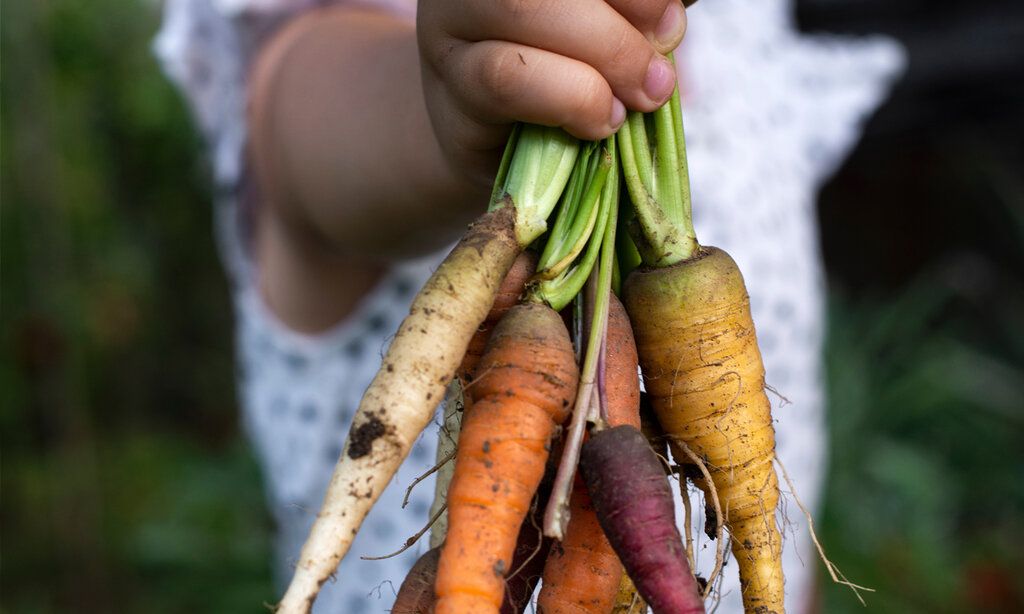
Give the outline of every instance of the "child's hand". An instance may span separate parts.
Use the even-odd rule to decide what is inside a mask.
[[[493,171],[493,151],[503,145],[511,122],[519,121],[558,126],[583,139],[599,139],[611,135],[624,121],[626,108],[652,112],[669,98],[675,83],[675,71],[663,54],[678,46],[686,27],[685,10],[680,0],[420,0],[417,27],[426,101],[437,138],[450,161],[471,176],[481,180]]]
[[[319,330],[343,318],[380,275],[380,261],[425,254],[453,241],[485,207],[498,160],[512,123],[517,120],[562,127],[578,137],[593,139],[609,136],[625,119],[625,108],[653,111],[672,94],[675,72],[662,55],[679,44],[687,24],[680,0],[420,0],[417,29],[403,17],[340,3],[305,13],[271,36],[254,62],[249,88],[249,150],[264,206],[259,207],[255,247],[263,296],[283,320],[300,330]]]

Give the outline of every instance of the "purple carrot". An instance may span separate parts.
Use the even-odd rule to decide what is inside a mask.
[[[391,610],[392,614],[433,614],[435,599],[434,589],[440,553],[440,548],[433,548],[421,556],[409,571],[399,590],[393,609]]]
[[[689,567],[681,537],[675,523],[673,499],[663,466],[639,430],[627,425],[603,430],[593,434],[583,446],[580,463],[580,470],[592,498],[601,526],[639,592],[655,614],[692,614],[706,612],[696,581]]]

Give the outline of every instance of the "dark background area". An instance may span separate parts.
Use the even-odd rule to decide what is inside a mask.
[[[230,302],[212,241],[208,180],[199,142],[180,99],[160,73],[148,49],[159,15],[149,3],[66,0],[2,4],[0,146],[0,368],[2,459],[0,610],[15,612],[250,612],[276,597],[270,575],[270,529],[255,463],[238,430],[233,378]],[[908,46],[909,71],[870,123],[858,148],[820,195],[821,230],[830,288],[827,358],[832,456],[825,505],[819,526],[829,557],[854,581],[877,589],[866,596],[871,612],[1024,612],[1024,478],[1024,4],[1018,1],[800,0],[797,19],[808,33],[889,33]],[[823,578],[823,612],[862,611],[854,596]]]
[[[909,68],[887,102],[868,124],[861,143],[819,196],[821,234],[830,288],[829,336],[827,354],[832,462],[821,523],[828,554],[852,580],[878,590],[866,598],[872,612],[1024,612],[1023,556],[1016,544],[1024,543],[1024,3],[1007,0],[965,3],[946,0],[800,0],[796,17],[803,31],[854,34],[885,33],[905,44]],[[847,589],[824,581],[824,613],[858,610]]]

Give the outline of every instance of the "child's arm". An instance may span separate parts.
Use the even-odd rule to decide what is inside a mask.
[[[322,9],[300,17],[269,42],[255,64],[250,93],[250,151],[264,199],[255,243],[263,290],[274,309],[289,323],[309,331],[337,321],[375,280],[380,259],[407,257],[449,243],[485,207],[492,174],[512,121],[521,120],[560,126],[585,139],[610,135],[625,116],[620,99],[629,109],[652,110],[669,96],[675,75],[659,53],[675,48],[682,36],[686,19],[678,0],[571,0],[559,3],[542,0],[421,1],[418,19],[419,41],[412,23],[386,14],[347,8]]]

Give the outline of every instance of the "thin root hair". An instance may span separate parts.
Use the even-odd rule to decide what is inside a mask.
[[[454,459],[456,453],[456,449],[453,449],[428,470],[413,480],[406,490],[401,507],[403,509],[407,507],[412,492],[416,485],[417,485],[425,479],[436,472],[446,464]]]
[[[391,589],[393,594],[397,597],[397,591],[395,591],[394,585],[391,580],[385,579],[378,584],[374,587],[367,593],[367,597],[372,597],[375,590],[377,593],[377,598],[380,599],[382,598],[382,588],[385,583],[388,584]]]
[[[772,393],[778,397],[782,403],[779,407],[784,407],[787,405],[792,404],[792,401],[782,394],[775,388],[766,382],[764,384],[764,389]]]
[[[542,548],[544,537],[542,533],[541,527],[536,521],[535,515],[538,504],[538,498],[534,497],[528,514],[531,524],[538,532],[538,543],[528,558],[515,570],[506,577],[515,577],[533,558],[537,556]]]
[[[421,530],[406,540],[403,546],[398,550],[392,553],[380,556],[361,556],[361,560],[382,560],[398,556],[413,546],[433,525],[447,508],[446,502],[435,513]]]
[[[808,509],[804,506],[796,492],[795,487],[784,466],[780,459],[776,456],[775,461],[778,465],[788,486],[795,502],[805,516],[808,523],[808,528],[813,542],[823,563],[828,571],[833,582],[850,588],[862,605],[866,607],[866,603],[859,591],[875,592],[875,589],[855,584],[849,581],[834,563],[827,557],[815,531],[813,518]]]
[[[725,520],[720,503],[716,487],[705,464],[689,447],[682,439],[673,438],[674,443],[688,456],[692,463],[696,465],[704,477],[716,514],[716,552],[715,565],[707,580],[702,596],[705,600],[710,592],[713,583],[720,573],[724,562],[724,555],[723,548],[724,544],[723,531]]]
[[[692,521],[692,508],[686,481],[685,478],[680,480],[680,492],[684,508],[684,520],[685,544],[687,557],[691,570],[696,570],[697,568],[694,556],[693,544]]]

